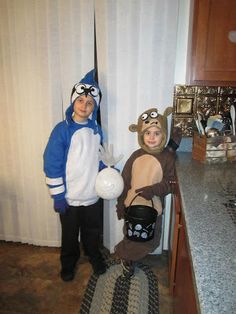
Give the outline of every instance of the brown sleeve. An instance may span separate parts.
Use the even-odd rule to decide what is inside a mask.
[[[161,182],[153,185],[153,190],[154,194],[161,197],[162,198],[166,195],[170,193],[172,193],[173,189],[172,183],[170,183],[174,180],[175,174],[175,159],[174,155],[167,151],[166,151],[162,153],[161,153],[158,158],[161,163],[163,171],[163,178]]]
[[[182,137],[182,132],[181,128],[176,126],[177,127],[173,127],[169,142],[168,141],[167,150],[168,148],[170,152],[175,152],[178,148],[180,144]]]

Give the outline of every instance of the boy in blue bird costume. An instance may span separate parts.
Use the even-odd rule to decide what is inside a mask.
[[[54,210],[60,214],[60,219],[62,231],[60,261],[61,259],[61,276],[62,280],[67,281],[73,280],[75,273],[76,264],[80,256],[80,248],[78,240],[79,234],[82,242],[85,254],[87,255],[95,273],[99,275],[106,271],[106,264],[99,249],[100,245],[100,233],[102,222],[102,204],[95,190],[95,183],[98,172],[105,167],[99,156],[99,147],[102,142],[102,131],[97,122],[97,113],[101,99],[101,91],[95,79],[95,69],[86,74],[84,78],[72,88],[70,105],[66,111],[66,119],[56,125],[51,134],[44,153],[44,170],[46,177],[46,182],[49,188],[50,194],[54,201]]]

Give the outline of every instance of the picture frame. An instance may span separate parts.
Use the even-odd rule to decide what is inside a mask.
[[[176,113],[179,114],[187,114],[191,115],[193,112],[193,98],[177,98],[176,101]]]

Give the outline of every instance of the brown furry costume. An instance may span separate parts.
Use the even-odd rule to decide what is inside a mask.
[[[155,208],[158,212],[155,230],[155,235],[153,239],[146,242],[135,242],[130,240],[125,236],[126,232],[126,228],[124,224],[124,239],[116,245],[115,252],[118,257],[125,260],[137,261],[153,251],[157,248],[160,242],[162,222],[162,213],[164,196],[172,192],[172,187],[171,182],[174,177],[174,169],[175,155],[166,148],[165,148],[168,137],[167,132],[167,117],[171,112],[171,108],[167,108],[163,115],[158,114],[157,109],[153,108],[141,114],[138,120],[138,124],[133,124],[129,127],[130,131],[138,133],[138,141],[141,148],[134,152],[127,161],[122,172],[122,176],[124,180],[124,189],[117,202],[117,211],[118,219],[124,218],[125,209],[129,206],[135,195],[139,194],[132,203],[132,205],[138,204],[149,205],[152,199]],[[152,149],[148,147],[144,144],[143,137],[144,132],[152,126],[156,126],[162,130],[163,136],[162,142],[159,146]]]

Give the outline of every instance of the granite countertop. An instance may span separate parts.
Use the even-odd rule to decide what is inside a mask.
[[[200,310],[202,314],[231,314],[236,313],[236,163],[210,164],[204,164],[192,159],[191,153],[177,153],[176,167],[183,207],[183,213],[185,218],[188,241],[197,291]]]

